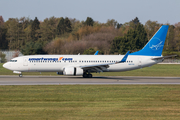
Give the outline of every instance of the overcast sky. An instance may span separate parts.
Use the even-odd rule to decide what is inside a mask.
[[[168,23],[173,24],[180,22],[180,0],[0,0],[0,16],[2,16],[6,22],[9,18],[12,18],[28,17],[32,19],[36,17],[41,21],[42,21],[46,18],[53,17],[51,16],[60,17],[64,17],[75,18],[81,21],[83,20],[85,21],[87,17],[91,17],[94,21],[98,21],[102,23],[106,23],[108,19],[114,19],[120,23],[124,23],[130,21],[136,17],[138,17],[141,23],[144,24],[148,20],[154,21],[158,21],[158,23],[162,23],[164,24]]]

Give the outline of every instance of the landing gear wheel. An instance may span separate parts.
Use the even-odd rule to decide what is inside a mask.
[[[87,74],[83,74],[83,78],[87,78],[89,76]]]
[[[22,74],[19,74],[20,79],[22,76]]]
[[[92,78],[92,74],[88,74],[88,78]]]
[[[92,74],[85,74],[87,73],[83,74],[83,78],[92,78]]]

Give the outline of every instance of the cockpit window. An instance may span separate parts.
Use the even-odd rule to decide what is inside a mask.
[[[17,62],[17,60],[10,60],[10,62]]]

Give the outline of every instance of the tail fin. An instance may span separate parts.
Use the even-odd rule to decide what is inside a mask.
[[[167,25],[163,25],[155,34],[144,47],[144,48],[139,51],[129,54],[132,55],[136,55],[151,56],[161,56],[163,49],[167,33],[168,29],[169,26]]]

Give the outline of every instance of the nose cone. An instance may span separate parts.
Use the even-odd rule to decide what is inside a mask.
[[[9,66],[8,63],[4,63],[3,66],[4,68],[8,69]]]

